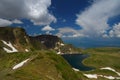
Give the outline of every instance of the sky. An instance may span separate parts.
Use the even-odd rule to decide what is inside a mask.
[[[56,35],[60,37],[67,43],[71,43],[76,46],[81,47],[85,47],[90,46],[88,47],[93,47],[100,46],[98,47],[105,46],[120,46],[120,0],[0,0],[0,27],[10,26],[11,27],[21,27],[25,29],[27,33],[28,34],[34,36],[43,34],[47,34]]]

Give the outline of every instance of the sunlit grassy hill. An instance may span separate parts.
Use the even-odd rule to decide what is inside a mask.
[[[119,65],[120,59],[120,48],[115,48],[109,47],[105,48],[94,48],[83,50],[76,48],[69,44],[65,44],[59,37],[51,35],[50,35],[28,36],[24,29],[20,28],[2,27],[0,27],[0,80],[120,80],[120,63]],[[62,56],[57,54],[64,54],[70,53],[68,54],[77,53],[89,54],[89,57],[84,60],[83,59],[83,64],[90,67],[93,67],[94,69],[90,71],[77,71],[70,66]]]
[[[52,51],[34,51],[36,52],[20,53],[11,53],[13,54],[0,53],[0,80],[79,80],[78,76],[72,69],[68,63],[59,55],[58,55]],[[29,57],[29,59],[23,66],[16,69],[13,69],[14,66],[27,59],[28,59]]]
[[[68,45],[63,43],[61,39],[56,36],[48,35],[43,35],[36,37],[37,36],[32,37],[28,36],[25,31],[24,29],[20,28],[2,27],[0,27],[0,80],[78,80],[80,79],[76,72],[75,72],[72,68],[61,56],[56,53],[59,52],[68,52],[70,47],[72,51],[73,46],[68,47]],[[62,49],[63,46],[66,50]],[[66,49],[65,47],[66,45]]]
[[[98,78],[96,79],[93,78],[89,80],[120,80],[120,63],[119,65],[120,59],[120,48],[108,47],[105,48],[105,47],[102,48],[93,48],[85,50],[86,51],[82,52],[90,55],[90,57],[85,59],[83,62],[86,66],[90,66],[95,68],[95,69],[91,71],[83,72],[85,74],[93,74],[91,75],[95,74],[98,75]],[[109,77],[107,78],[103,77],[105,76]],[[102,77],[100,76],[101,74],[102,76]],[[106,68],[108,69],[103,69]],[[114,70],[109,70],[112,69]],[[108,79],[109,78],[111,79]],[[115,79],[112,79],[113,78]]]

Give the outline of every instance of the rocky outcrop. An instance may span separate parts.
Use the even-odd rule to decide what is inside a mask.
[[[20,28],[4,27],[0,27],[0,51],[5,51],[5,49],[8,51],[12,51],[11,47],[7,46],[8,45],[5,45],[10,43],[12,46],[13,47],[19,52],[27,52],[35,50],[46,50],[51,49],[57,51],[55,52],[59,54],[68,53],[73,53],[79,50],[76,49],[76,48],[71,45],[65,44],[62,40],[62,39],[56,36],[52,35],[44,35],[32,36],[28,36],[24,29]],[[5,44],[3,42],[3,41],[7,43]]]

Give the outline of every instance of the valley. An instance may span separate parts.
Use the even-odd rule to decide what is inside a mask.
[[[69,44],[65,44],[59,37],[51,35],[50,35],[28,36],[24,29],[20,28],[0,27],[0,79],[3,80],[119,80],[120,78],[120,64],[119,66],[120,58],[120,48],[111,47],[95,48],[91,48],[85,49],[75,48],[73,45]],[[74,63],[76,62],[77,64],[82,65],[83,69],[86,69],[84,70],[78,68],[81,66],[76,65],[76,67],[72,66],[74,65],[70,65],[70,62],[66,60],[61,55],[65,56],[67,58],[71,58],[68,60],[71,60],[73,64]],[[81,55],[83,58],[80,59]],[[80,53],[78,54],[76,56],[76,53]],[[87,69],[89,68],[94,68],[92,69]],[[90,56],[85,56],[85,55],[89,55]]]

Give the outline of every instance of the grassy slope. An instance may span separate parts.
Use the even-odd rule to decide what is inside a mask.
[[[56,55],[54,52],[50,51],[34,51],[36,52],[22,53],[16,53],[10,54],[4,53],[0,53],[0,80],[79,80],[78,75],[72,70],[70,66],[60,55]],[[31,60],[25,64],[25,65],[20,68],[16,70],[12,70],[12,67],[17,64],[26,59],[28,58],[32,59]]]
[[[92,74],[96,74],[117,76],[117,74],[111,71],[105,70],[100,70],[100,68],[106,67],[110,67],[120,72],[120,65],[118,64],[120,61],[120,55],[119,57],[120,51],[119,53],[120,49],[118,48],[98,48],[94,49],[88,49],[83,52],[91,55],[90,56],[90,57],[84,60],[83,62],[85,65],[95,67],[96,69],[92,71],[82,72],[75,72],[71,69],[70,65],[59,55],[57,55],[52,51],[37,51],[25,53],[14,53],[10,54],[4,53],[0,53],[0,79],[3,80],[95,80],[97,79],[89,79],[83,76],[83,73]],[[12,67],[22,61],[28,58],[32,59],[22,67],[16,70],[12,70]],[[104,78],[103,78],[99,77],[97,80],[109,80]]]
[[[77,80],[79,79],[77,74],[73,71],[70,65],[59,55],[58,55],[51,51],[36,51],[36,49],[39,50],[41,50],[44,46],[39,42],[35,40],[31,40],[25,32],[24,29],[18,28],[2,27],[4,28],[0,28],[0,80]],[[10,48],[4,44],[3,43],[1,40],[8,42],[10,41],[14,47],[20,51],[20,52],[16,53],[12,53],[10,54],[4,52],[3,47],[5,47],[9,49],[12,49]],[[32,59],[22,67],[16,70],[12,70],[12,67],[17,64],[26,59],[28,59],[28,58]],[[30,50],[28,51],[32,51],[34,52],[30,52],[26,53],[25,50],[26,49]],[[8,36],[2,36],[4,35],[10,35]]]
[[[120,48],[96,48],[92,49],[88,49],[82,52],[85,53],[90,54],[90,57],[84,60],[83,62],[85,65],[95,67],[96,69],[92,71],[82,72],[74,72],[71,68],[69,64],[59,55],[57,55],[52,51],[37,51],[25,53],[14,53],[10,54],[4,53],[0,53],[0,80],[95,80],[97,79],[89,79],[83,76],[83,73],[92,74],[97,74],[109,76],[110,75],[114,76],[118,76],[117,74],[111,71],[107,70],[100,70],[100,68],[106,67],[110,67],[120,72],[120,64],[119,66],[120,58]],[[32,59],[22,67],[16,70],[12,70],[12,67],[22,61],[28,58]],[[104,78],[103,78],[99,77],[97,80],[109,80]]]
[[[109,76],[110,75],[115,76],[119,76],[117,74],[111,71],[107,70],[100,70],[100,68],[106,67],[110,67],[114,69],[119,72],[120,72],[120,63],[119,65],[120,59],[120,48],[96,48],[92,49],[88,49],[83,52],[91,55],[90,56],[90,57],[84,60],[83,63],[88,66],[93,66],[91,67],[97,68],[95,70],[86,72],[85,73],[91,74],[95,74],[108,75]],[[109,79],[100,78],[98,79],[96,80],[107,80]],[[94,80],[93,78],[92,80]]]

